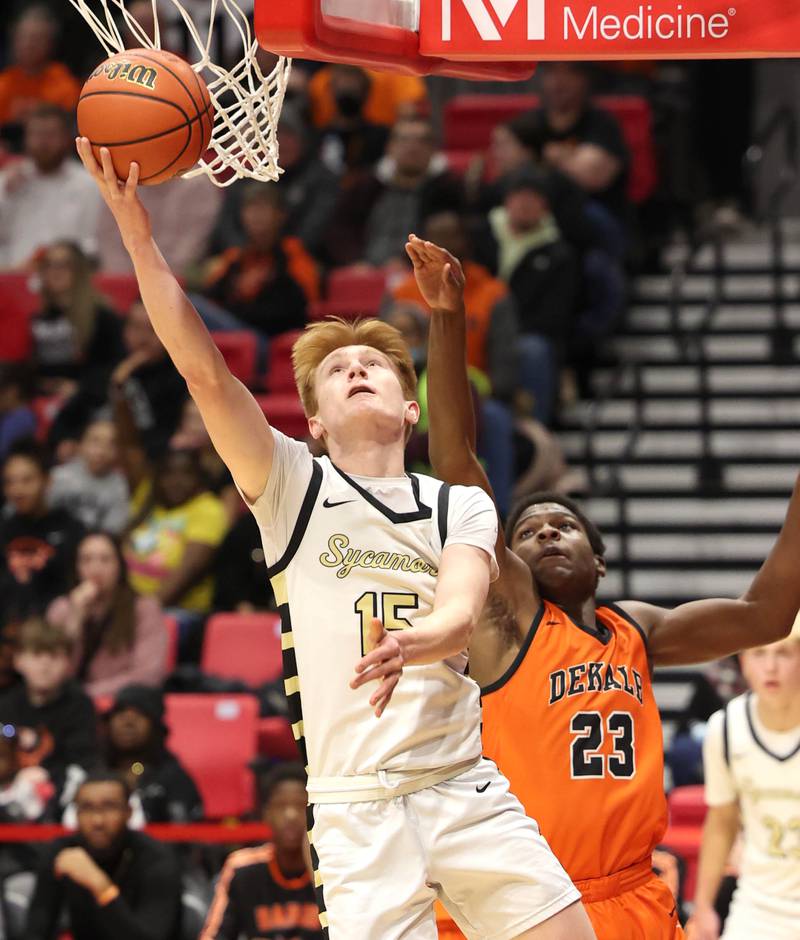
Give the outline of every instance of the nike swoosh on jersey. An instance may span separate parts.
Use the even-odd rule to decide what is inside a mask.
[[[484,785],[482,787],[480,786],[476,786],[476,792],[481,793],[485,792],[488,788],[490,785],[491,780]]]
[[[355,502],[355,499],[342,500],[344,501],[331,502],[327,497],[323,502],[323,507],[328,508],[332,508],[349,503]]]

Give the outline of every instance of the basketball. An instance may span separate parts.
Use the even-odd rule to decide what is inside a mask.
[[[118,178],[127,179],[130,162],[138,162],[140,169],[139,183],[146,185],[158,184],[186,171],[196,164],[209,144],[213,126],[213,105],[204,80],[184,60],[164,50],[132,49],[108,58],[94,70],[82,88],[77,109],[78,132],[91,142],[96,160],[100,161],[99,147],[108,147]]]

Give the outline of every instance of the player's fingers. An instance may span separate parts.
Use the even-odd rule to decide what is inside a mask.
[[[125,193],[126,197],[134,197],[138,183],[140,170],[138,163],[134,161],[130,164],[128,177],[125,186]]]
[[[100,152],[101,161],[103,172],[103,176],[111,194],[117,194],[119,191],[119,183],[113,163],[110,152],[107,147],[101,147]]]
[[[396,674],[390,677],[387,677],[370,700],[370,704],[374,706],[376,717],[380,717],[391,699],[394,690],[399,680],[400,676]]]
[[[102,180],[103,176],[102,172],[94,156],[89,140],[83,136],[76,138],[76,148],[82,163],[86,169],[95,180]]]
[[[402,671],[403,661],[399,655],[395,654],[390,654],[382,653],[382,657],[372,662],[368,668],[364,671],[359,672],[350,684],[351,688],[355,689],[360,687],[368,682],[372,682],[392,673]]]
[[[406,252],[415,268],[422,266],[424,262],[419,253],[417,246],[417,242],[409,240],[405,245]],[[414,239],[414,236],[410,237]]]

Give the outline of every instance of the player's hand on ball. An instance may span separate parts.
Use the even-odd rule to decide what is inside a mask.
[[[379,681],[378,687],[369,700],[374,709],[376,717],[380,717],[391,699],[394,690],[402,674],[404,662],[403,648],[397,637],[386,631],[379,619],[373,617],[369,630],[368,651],[355,666],[356,675],[349,685],[354,690],[369,682]]]
[[[151,226],[148,214],[137,194],[137,187],[139,176],[139,165],[133,161],[130,165],[127,181],[122,182],[117,177],[109,149],[100,147],[101,165],[96,160],[89,140],[85,137],[78,137],[76,142],[77,151],[84,166],[96,183],[105,202],[114,217],[127,248],[138,240],[149,240],[152,236]]]
[[[406,251],[413,264],[416,281],[425,301],[431,308],[455,312],[459,311],[463,305],[463,294],[465,278],[461,264],[456,258],[444,249],[431,242],[422,240],[412,233],[406,245]]]

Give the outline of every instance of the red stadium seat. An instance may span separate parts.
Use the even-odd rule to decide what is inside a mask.
[[[242,815],[252,810],[254,799],[254,780],[250,765],[257,753],[258,705],[256,698],[248,695],[230,695],[174,694],[165,696],[166,723],[170,731],[167,743],[184,764],[196,783],[203,799],[207,818],[215,819]]]
[[[31,315],[38,307],[38,297],[31,287],[31,279],[27,274],[0,274],[0,314],[2,318],[2,328],[0,332],[0,361],[20,361],[28,358],[31,350],[31,336],[28,322]]]
[[[98,274],[94,276],[94,284],[99,293],[106,297],[120,314],[126,314],[135,301],[139,299],[139,289],[136,277],[132,274]]]
[[[671,791],[668,798],[670,825],[675,826],[703,826],[707,810],[704,795],[704,789],[703,785],[676,787]]]
[[[250,330],[239,331],[218,331],[212,332],[212,336],[229,369],[242,383],[251,388],[255,386],[257,367],[257,341],[255,336]]]
[[[280,334],[270,340],[269,351],[269,366],[265,381],[266,387],[270,393],[294,393],[296,389],[291,355],[294,344],[303,331],[296,330]]]
[[[386,289],[386,274],[383,269],[366,267],[361,265],[332,270],[328,280],[326,298],[336,305],[350,307],[355,311],[373,316],[377,314]]]
[[[276,759],[298,761],[300,757],[296,742],[293,735],[290,724],[287,719],[274,716],[260,719],[259,724],[259,754],[263,756]]]
[[[203,672],[226,678],[237,679],[254,688],[279,678],[282,673],[281,627],[279,614],[271,613],[220,613],[208,618],[203,644],[201,666]]]
[[[36,436],[39,441],[46,441],[51,426],[55,418],[64,402],[63,398],[59,396],[41,396],[34,398],[31,402],[31,407],[36,417],[37,426],[36,429]]]
[[[256,396],[256,399],[270,423],[275,428],[288,436],[303,439],[308,435],[308,423],[298,396],[296,392],[291,394],[285,393]]]
[[[535,95],[512,95],[470,94],[453,97],[444,107],[444,147],[449,152],[483,152],[489,144],[492,130],[495,126],[539,105],[540,99]],[[657,168],[652,128],[652,112],[646,98],[632,96],[597,96],[596,104],[612,113],[617,119],[631,154],[631,165],[628,186],[628,197],[635,203],[642,203],[652,194],[657,182]],[[459,164],[463,165],[463,155],[454,160],[453,168],[457,171]]]

